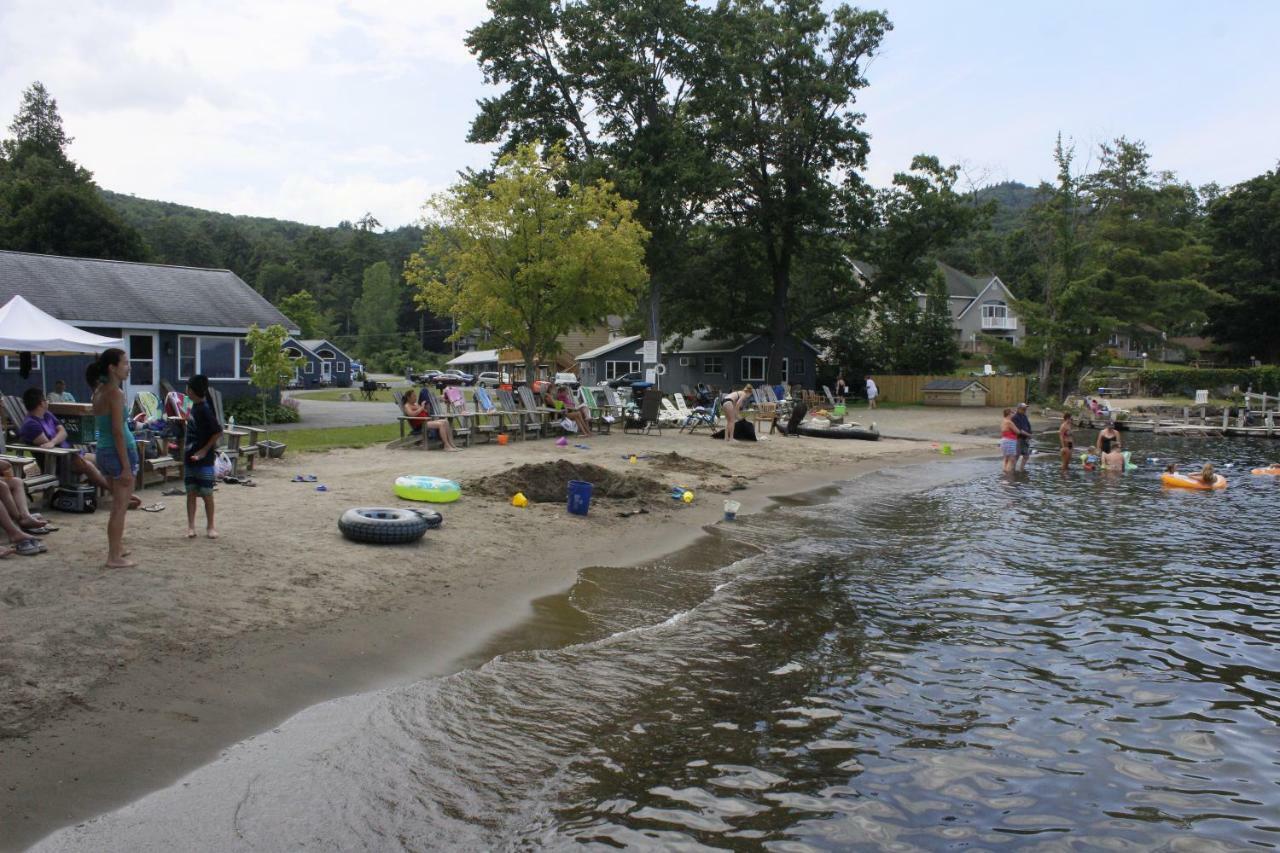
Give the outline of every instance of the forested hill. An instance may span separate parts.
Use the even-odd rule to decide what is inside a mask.
[[[1000,233],[1007,233],[1017,229],[1023,222],[1027,213],[1038,198],[1039,190],[1016,181],[1006,181],[981,188],[976,193],[976,200],[980,203],[995,201],[997,206],[991,221],[991,230]]]
[[[228,214],[101,190],[103,200],[141,234],[148,250],[147,260],[157,263],[230,269],[274,303],[303,289],[314,295],[320,309],[331,317],[337,335],[355,334],[354,307],[362,292],[363,272],[373,264],[386,260],[398,281],[406,258],[422,246],[422,230],[408,226],[390,231],[379,231],[377,221],[367,214],[355,223],[343,222],[334,227],[321,227],[271,218]],[[399,329],[418,330],[420,322],[406,290],[402,295]]]

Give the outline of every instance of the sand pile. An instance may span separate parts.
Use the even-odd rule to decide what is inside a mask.
[[[466,487],[471,493],[508,499],[517,492],[521,492],[532,502],[565,502],[567,495],[567,485],[571,479],[588,482],[593,486],[592,499],[610,498],[627,499],[664,496],[669,488],[656,480],[636,473],[617,473],[595,464],[580,464],[559,460],[551,462],[527,464],[468,483]]]
[[[727,474],[729,469],[718,463],[691,458],[673,451],[651,457],[648,461],[651,468],[661,471],[706,475],[721,474]]]

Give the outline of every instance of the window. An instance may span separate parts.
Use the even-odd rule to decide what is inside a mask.
[[[200,337],[198,351],[199,356],[198,361],[199,372],[211,379],[223,379],[236,378],[237,363],[236,346],[236,339],[230,338]]]
[[[804,375],[805,369],[805,361],[802,359],[795,359],[791,368],[794,372],[794,376],[801,379]]]
[[[686,356],[680,356],[679,359],[679,366],[684,367],[690,367],[694,362],[694,358]]]
[[[1006,304],[1002,302],[987,303],[982,305],[982,314],[983,318],[993,318],[1005,319],[1008,315],[1008,308]]]
[[[4,369],[9,370],[16,371],[20,369],[20,356],[4,356]],[[38,354],[32,354],[32,370],[41,370],[41,356]]]
[[[310,361],[306,361],[304,372],[307,374],[313,374],[314,363]]]
[[[191,336],[180,336],[178,343],[178,379],[185,380],[199,372],[197,365],[197,352],[198,338]]]
[[[618,378],[628,373],[635,373],[640,371],[640,361],[605,361],[605,377],[606,381]]]
[[[130,383],[136,387],[143,387],[152,385],[155,381],[155,339],[151,333],[126,334],[128,354],[131,365]]]
[[[346,373],[346,363],[342,361],[337,361],[335,366],[336,372],[341,373]]]
[[[1122,338],[1118,333],[1114,333],[1109,336],[1107,343],[1107,346],[1114,347],[1122,347]]]
[[[250,347],[245,339],[240,339],[237,341],[238,353],[238,361],[239,377],[244,378],[248,378],[251,374],[251,364],[252,352]]]
[[[787,356],[782,359],[782,366],[781,379],[783,384],[786,385],[790,383],[790,376],[789,372],[790,368],[790,360]]]
[[[333,350],[326,348],[323,348],[316,350],[316,355],[322,360],[334,360],[336,356]]]
[[[703,361],[703,372],[707,374],[723,375],[724,371],[724,360],[722,356],[706,356]]]
[[[767,358],[763,356],[743,356],[741,361],[742,381],[764,381],[767,373]]]

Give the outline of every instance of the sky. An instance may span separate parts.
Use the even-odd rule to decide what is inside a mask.
[[[201,0],[0,0],[0,113],[6,126],[26,85],[40,79],[57,100],[75,159],[106,189],[221,211],[331,225],[372,212],[386,228],[416,222],[425,199],[455,182],[459,170],[489,164],[493,151],[464,141],[478,99],[492,93],[462,40],[486,15],[484,0]],[[869,69],[870,86],[857,99],[873,141],[867,177],[882,186],[921,152],[961,166],[975,186],[1009,179],[1032,184],[1053,177],[1052,146],[1059,132],[1074,142],[1085,165],[1100,142],[1122,135],[1147,142],[1154,168],[1171,170],[1192,183],[1234,184],[1275,167],[1280,156],[1280,62],[1273,44],[1280,27],[1280,0],[1073,2],[890,0],[880,4],[895,25]]]

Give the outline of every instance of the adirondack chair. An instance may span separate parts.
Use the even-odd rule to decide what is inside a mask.
[[[753,391],[753,400],[755,404],[755,409],[752,418],[757,428],[758,435],[760,423],[770,423],[770,431],[776,431],[776,425],[778,413],[778,407],[775,396],[769,386],[761,386]]]
[[[662,394],[658,388],[649,388],[644,392],[638,419],[628,416],[624,421],[624,433],[637,434],[651,434],[655,428],[660,436],[662,431],[662,424],[660,419]]]
[[[71,470],[71,458],[77,451],[64,448],[46,448],[17,444],[7,444],[3,435],[0,431],[0,458],[11,466],[16,477],[21,479],[29,501],[36,506],[42,497],[46,502],[60,486],[74,484],[78,479]]]
[[[469,447],[471,443],[472,429],[472,415],[463,411],[454,411],[452,407],[443,401],[428,387],[424,386],[419,393],[421,402],[425,405],[432,418],[446,420],[449,424],[455,438],[460,439],[465,446]]]
[[[824,385],[823,384],[822,389],[826,397],[828,404],[833,408],[838,404],[831,390],[828,386]]]
[[[484,388],[478,385],[474,388],[472,401],[473,415],[471,427],[477,435],[483,435],[487,442],[492,440],[495,435],[510,432],[509,426],[504,425],[502,415],[493,404]]]
[[[629,416],[639,414],[631,399],[624,400],[620,394],[615,389],[609,388],[602,388],[601,391],[605,396],[611,409],[615,412],[617,417],[625,420]]]
[[[136,419],[138,415],[143,415],[142,420],[148,424],[163,419],[164,415],[159,398],[152,392],[144,390],[136,393],[132,413]]]
[[[224,452],[230,461],[232,475],[238,475],[240,462],[244,460],[251,471],[259,451],[257,444],[253,440],[256,435],[265,431],[258,428],[236,426],[233,430],[228,426],[225,418],[221,391],[211,386],[208,390],[209,400],[214,410],[218,422],[222,427],[222,437],[219,443],[219,452]],[[245,443],[246,438],[250,439],[250,443]]]
[[[540,433],[550,435],[553,429],[558,429],[558,422],[562,415],[556,410],[540,405],[535,398],[531,389],[526,385],[518,388],[518,395],[524,411],[530,416],[538,418],[538,426]]]
[[[595,429],[602,434],[608,434],[615,418],[606,411],[606,407],[600,404],[597,400],[593,390],[585,386],[580,386],[575,396],[582,404],[586,406]]]
[[[541,416],[535,413],[527,412],[522,405],[516,401],[514,393],[510,390],[499,390],[497,394],[500,413],[510,421],[514,420],[517,427],[517,433],[523,441],[530,433],[536,438],[541,436]]]

